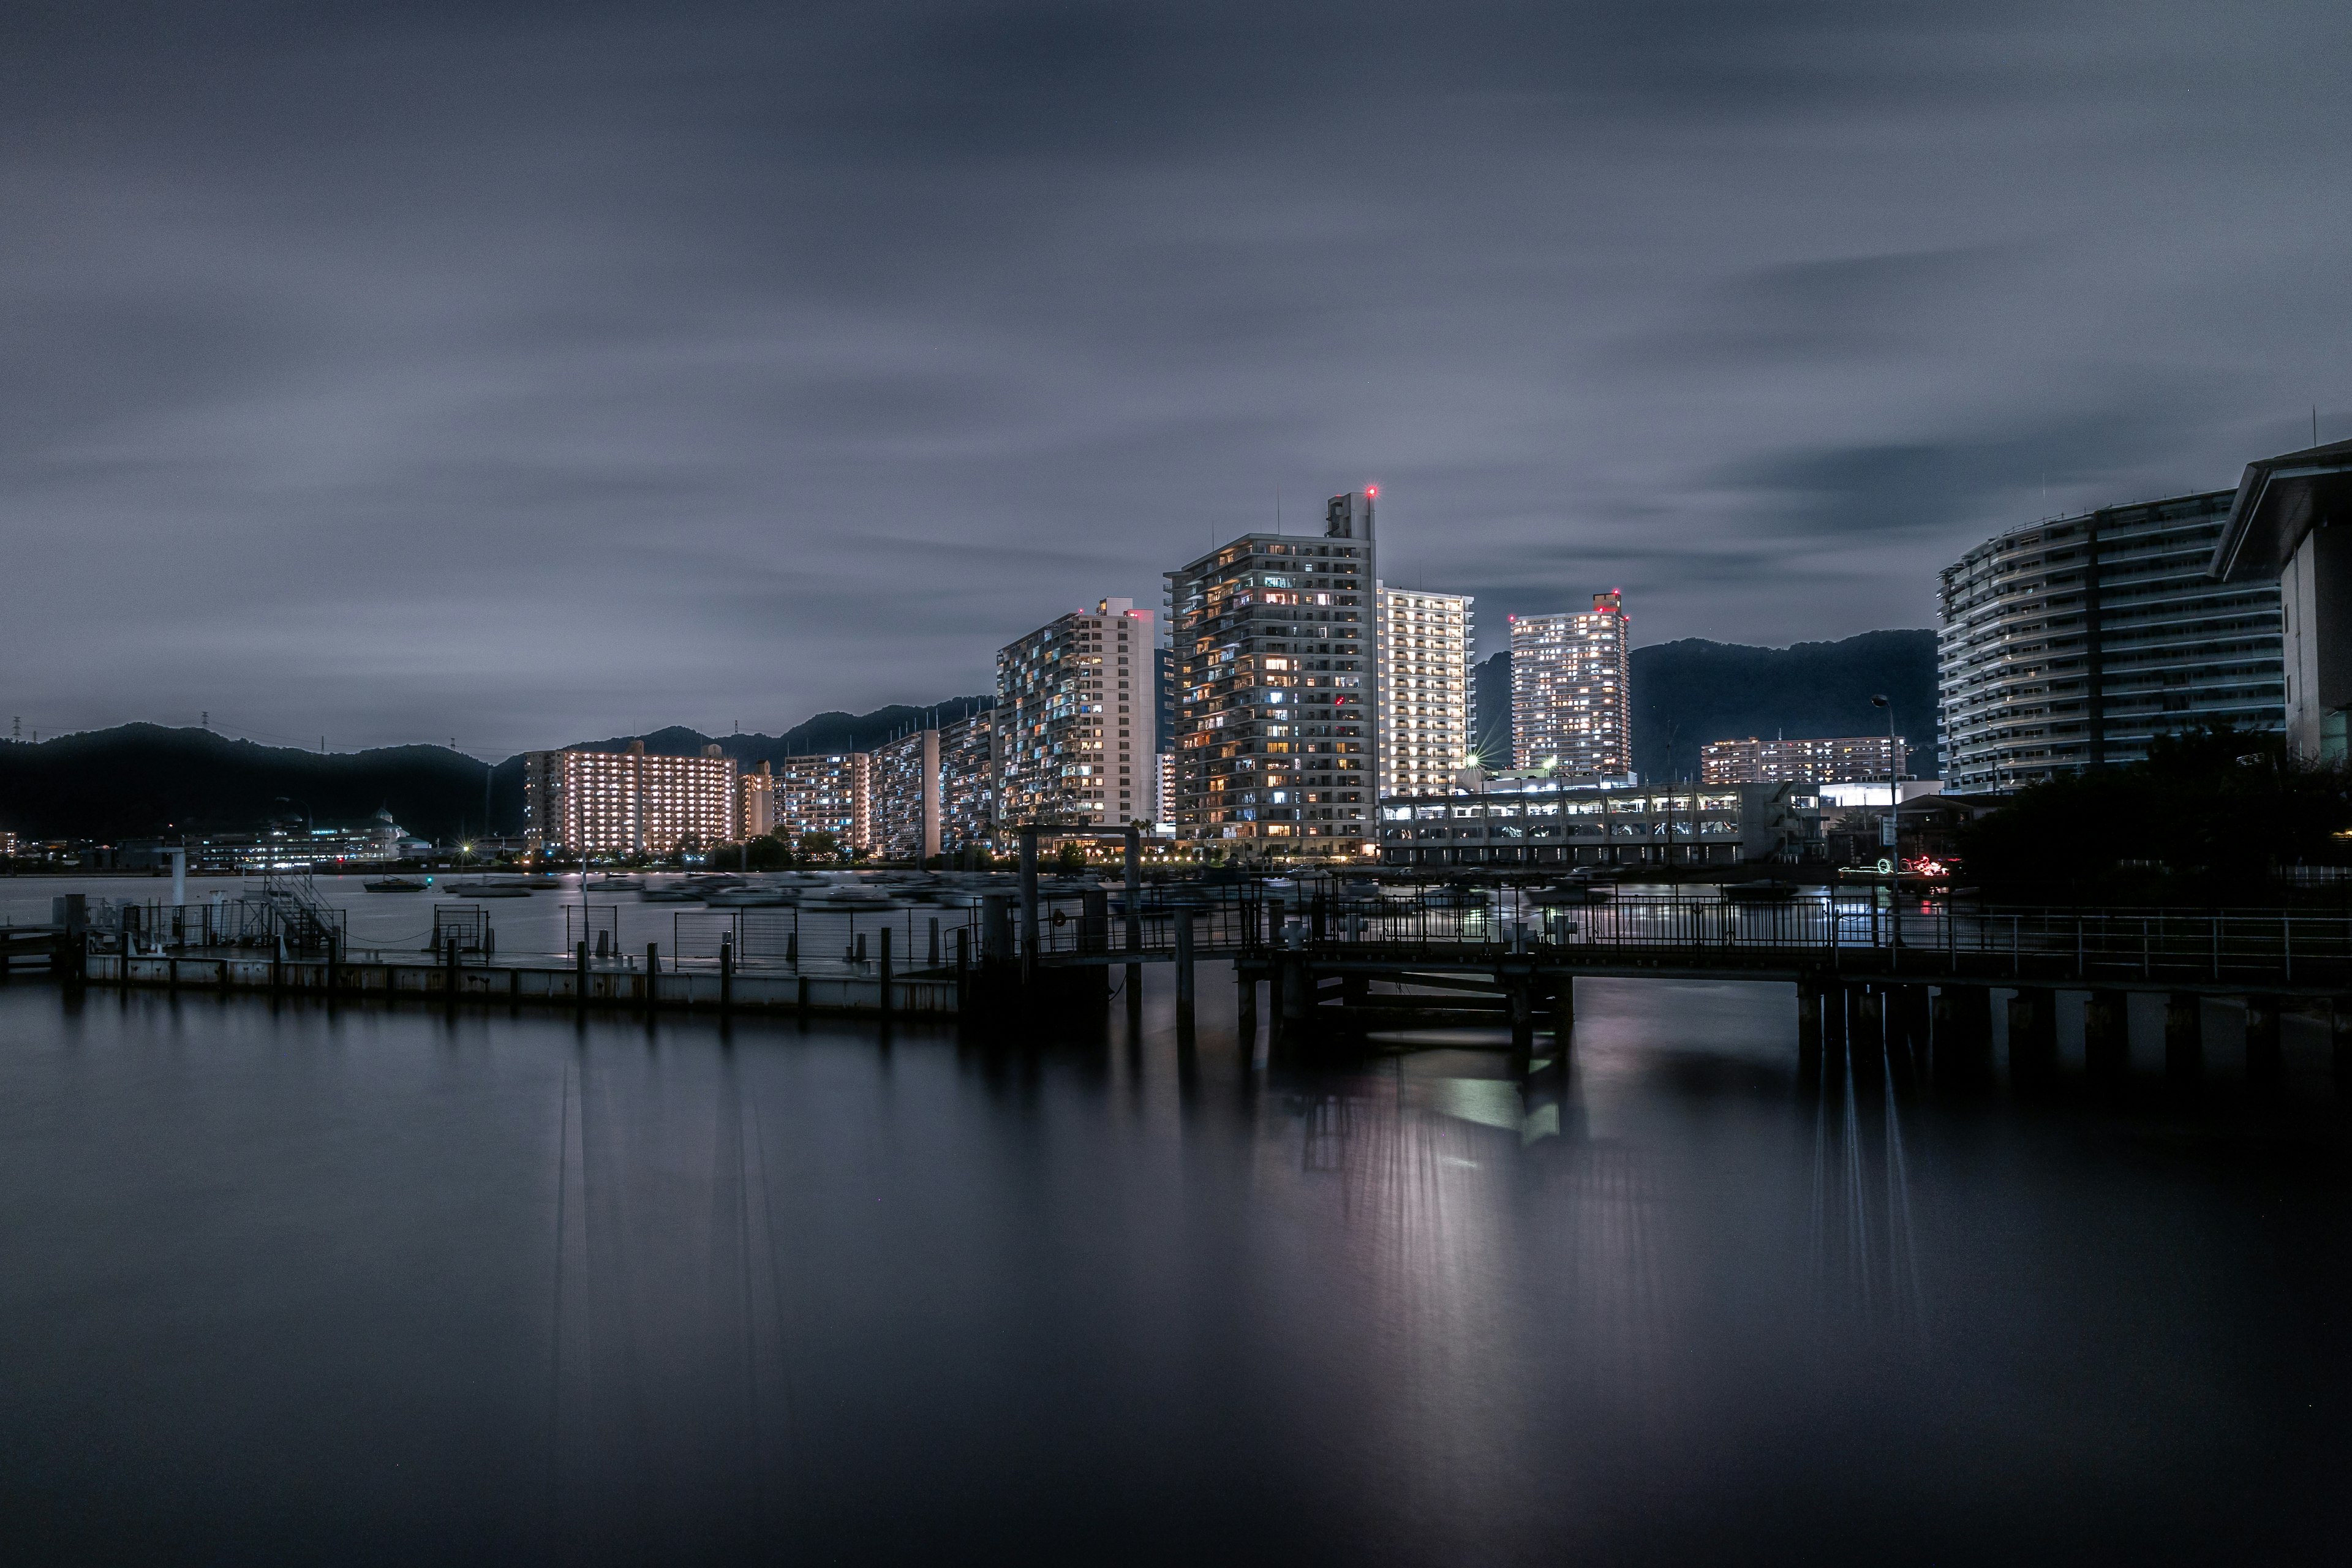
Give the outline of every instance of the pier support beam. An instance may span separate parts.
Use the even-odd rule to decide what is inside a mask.
[[[2055,1078],[2057,1062],[2055,994],[2045,987],[2022,987],[2012,993],[2009,1004],[2009,1037],[2010,1068],[2012,1087],[2043,1088]]]
[[[1938,1085],[1955,1089],[1978,1087],[1990,1081],[1992,1062],[1990,989],[1981,985],[1946,985],[1939,988],[1933,1004],[1931,1056],[1933,1079]]]
[[[1887,988],[1887,1059],[1898,1090],[1908,1093],[1926,1060],[1929,1038],[1929,997],[1926,984],[1897,984]]]
[[[1258,1026],[1257,978],[1243,963],[1237,961],[1234,966],[1237,993],[1237,1033],[1241,1052],[1245,1059],[1254,1058]]]
[[[2200,996],[2192,993],[2175,993],[2167,997],[2165,1029],[2165,1060],[2168,1079],[2177,1083],[2189,1083],[2201,1077],[2203,1067],[2202,1011]]]
[[[1180,1046],[1190,1046],[1193,1040],[1195,984],[1193,911],[1188,908],[1180,908],[1175,914],[1176,1016]]]
[[[1824,985],[1822,992],[1822,1016],[1824,1071],[1842,1076],[1845,1069],[1848,1040],[1848,988],[1842,983],[1832,982]]]
[[[2095,1084],[2114,1087],[2129,1079],[2128,995],[2124,992],[2103,990],[2091,993],[2084,1005],[2084,1033],[2087,1075]]]
[[[1123,900],[1126,952],[1138,954],[1143,946],[1142,936],[1140,863],[1140,828],[1129,822],[1125,834],[1123,865],[1125,882]],[[1125,992],[1128,1010],[1131,1017],[1140,1017],[1143,967],[1140,963],[1130,963],[1125,966]]]
[[[1858,984],[1849,988],[1848,1005],[1849,1050],[1853,1069],[1857,1076],[1874,1079],[1884,1068],[1887,1043],[1885,994],[1882,986]]]
[[[1818,1085],[1822,1075],[1824,1052],[1823,986],[1815,975],[1801,973],[1797,983],[1798,1064],[1800,1083],[1808,1086]]]
[[[1555,977],[1552,999],[1552,1025],[1557,1046],[1564,1053],[1572,1044],[1575,1017],[1574,976],[1562,974]]]
[[[2266,1089],[2277,1088],[2284,1079],[2280,999],[2274,996],[2249,995],[2245,1002],[2245,1074],[2249,1085]]]

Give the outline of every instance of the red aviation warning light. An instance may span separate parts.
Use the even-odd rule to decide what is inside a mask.
[[[1366,493],[1368,498],[1377,498],[1378,490],[1377,485],[1368,485]]]

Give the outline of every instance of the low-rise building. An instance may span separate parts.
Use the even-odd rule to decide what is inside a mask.
[[[1898,737],[1875,736],[1764,741],[1753,738],[1711,742],[1701,747],[1701,783],[1711,784],[1771,782],[1832,783],[1886,781],[1891,771],[1900,773],[1912,750]]]
[[[1820,854],[1821,797],[1816,788],[1793,783],[1750,784],[1728,786],[1612,787],[1531,778],[1486,780],[1478,786],[1382,800],[1378,826],[1382,864],[1400,867],[1732,866],[1801,860]]]

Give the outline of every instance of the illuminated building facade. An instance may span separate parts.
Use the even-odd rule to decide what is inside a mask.
[[[1515,769],[1546,768],[1566,775],[1622,775],[1632,771],[1629,625],[1618,591],[1596,594],[1591,612],[1510,617],[1513,762]]]
[[[1831,783],[1885,782],[1910,752],[1900,737],[1877,736],[1762,741],[1753,738],[1706,742],[1701,749],[1701,781],[1706,784],[1721,784],[1771,782]]]
[[[1382,863],[1399,867],[1626,865],[1730,866],[1815,859],[1822,854],[1822,791],[1796,783],[1759,783],[1721,786],[1613,787],[1569,784],[1559,778],[1522,777],[1486,781],[1484,786],[1383,798],[1379,826]]]
[[[1469,650],[1473,643],[1473,597],[1381,586],[1376,590],[1380,792],[1384,795],[1450,787],[1456,771],[1469,765],[1471,742]]]
[[[933,727],[908,732],[877,748],[871,755],[873,848],[885,858],[923,861],[941,854],[942,824],[940,731]]]
[[[2144,760],[2152,738],[2208,725],[2275,732],[2284,728],[2287,693],[2281,589],[2277,580],[2218,582],[2207,573],[2238,492],[2222,490],[2108,509],[2017,528],[1980,545],[1941,574],[1937,655],[1942,775],[1954,793],[1999,792],[2089,768]]]
[[[995,830],[997,711],[984,708],[939,730],[941,837],[948,850],[989,843]]]
[[[1373,842],[1378,749],[1373,521],[1375,489],[1331,498],[1322,535],[1247,534],[1169,574],[1177,723],[1171,816],[1179,840],[1256,845],[1317,853],[1360,853]]]
[[[841,849],[862,851],[871,847],[873,837],[871,754],[866,752],[787,757],[775,764],[773,792],[774,831],[797,844],[805,835],[821,832],[832,835]]]
[[[740,777],[738,819],[740,837],[747,840],[768,836],[775,827],[774,801],[774,780],[771,764],[763,761],[755,770],[742,773]]]
[[[1125,598],[1105,598],[1094,611],[1068,614],[1000,650],[997,660],[997,819],[1000,827],[1034,824],[1118,828],[1152,816],[1155,701],[1151,691],[1154,616]]]
[[[571,750],[528,752],[525,762],[526,835],[548,847],[583,853],[664,855],[687,847],[722,844],[739,837],[737,764],[712,744],[694,757],[648,755],[641,740],[617,753]]]

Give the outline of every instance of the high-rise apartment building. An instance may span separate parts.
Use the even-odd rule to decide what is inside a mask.
[[[1375,628],[1374,489],[1331,498],[1322,535],[1247,534],[1169,574],[1178,728],[1171,816],[1180,840],[1255,841],[1315,852],[1357,854],[1374,842],[1378,749]]]
[[[1753,738],[1706,742],[1701,749],[1701,782],[1706,784],[1794,782],[1817,784],[1887,781],[1891,768],[1900,770],[1910,752],[1900,737],[1877,736],[1764,741]]]
[[[2206,574],[2237,492],[2223,490],[2109,509],[2016,528],[1979,546],[1940,574],[1938,700],[1944,780],[1954,792],[2004,791],[2082,769],[2145,759],[2152,737],[2212,723],[2276,732],[2285,721],[2281,592],[2276,581],[2219,583]]]
[[[774,831],[796,842],[808,834],[821,832],[832,835],[839,847],[856,851],[872,847],[871,753],[855,752],[788,757],[775,764],[773,793]]]
[[[942,824],[940,731],[933,727],[911,731],[875,748],[870,764],[872,831],[874,850],[886,858],[924,861],[941,854]]]
[[[1150,817],[1152,804],[1154,710],[1151,683],[1154,616],[1125,598],[1105,598],[1094,611],[1067,614],[1000,650],[997,662],[997,810],[1000,827],[1032,823],[1066,826],[1118,827]]]
[[[2223,583],[2274,583],[2281,592],[2284,724],[2288,746],[2301,757],[2340,763],[2352,757],[2352,531],[2332,525],[2352,512],[2352,441],[2339,441],[2258,460],[2246,466],[2207,572]]]
[[[1472,596],[1381,586],[1376,588],[1377,703],[1380,793],[1383,795],[1417,794],[1451,787],[1457,771],[1470,764],[1472,749],[1469,652],[1473,640]]]
[[[526,836],[546,847],[578,853],[667,855],[683,848],[727,844],[740,837],[736,763],[713,744],[692,757],[648,755],[642,741],[632,741],[620,753],[573,750],[531,752],[525,758]]]
[[[740,773],[738,786],[738,821],[740,837],[746,840],[765,837],[777,826],[774,806],[774,781],[772,765],[764,761],[757,768]]]
[[[1513,767],[1522,769],[1547,767],[1567,775],[1624,775],[1632,771],[1630,702],[1629,622],[1617,590],[1595,594],[1591,612],[1510,617]]]
[[[983,708],[941,728],[940,734],[940,774],[941,789],[941,830],[944,847],[950,850],[990,843],[995,831],[996,714],[992,708]]]

